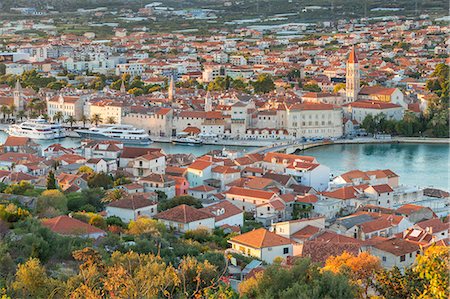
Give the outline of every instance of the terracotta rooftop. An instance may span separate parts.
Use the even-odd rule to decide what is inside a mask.
[[[261,228],[245,233],[235,237],[231,238],[229,242],[233,242],[257,249],[269,247],[272,247],[288,245],[292,243],[290,239],[280,236],[263,228]]]
[[[66,215],[62,215],[64,216],[59,216],[54,218],[42,220],[42,224],[47,227],[54,232],[59,234],[66,235],[82,235],[98,233],[105,233],[104,231],[94,226],[88,224],[79,220],[72,218]]]
[[[108,204],[107,206],[112,207],[124,209],[135,210],[141,208],[156,205],[158,204],[147,197],[142,195],[143,194],[130,194],[124,198],[114,201]]]
[[[189,223],[191,222],[214,217],[214,215],[201,210],[196,209],[190,206],[183,204],[168,210],[159,213],[154,216],[155,218],[160,219],[172,221],[182,223]]]

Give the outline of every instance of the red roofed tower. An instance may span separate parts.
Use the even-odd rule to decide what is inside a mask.
[[[357,58],[355,46],[353,46],[351,51],[347,62],[346,79],[346,99],[347,103],[356,101],[360,90],[360,73],[358,60]]]

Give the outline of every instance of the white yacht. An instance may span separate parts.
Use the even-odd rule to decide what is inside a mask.
[[[142,129],[135,128],[131,125],[108,125],[104,124],[106,125],[101,125],[87,129],[82,129],[74,130],[82,137],[92,139],[108,140],[112,140],[119,141],[124,143],[142,145],[146,145],[152,142],[148,134]]]
[[[48,140],[62,138],[66,137],[66,132],[62,125],[57,123],[48,123],[45,119],[39,118],[37,119],[33,119],[23,122],[19,124],[14,124],[10,125],[6,131],[10,136],[21,137],[28,137],[34,139]]]
[[[172,143],[175,144],[185,145],[194,146],[202,145],[203,143],[203,141],[199,139],[195,138],[187,137],[182,137],[178,138],[172,139]]]

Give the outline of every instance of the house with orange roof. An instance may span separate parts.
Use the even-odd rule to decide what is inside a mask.
[[[219,188],[220,190],[224,190],[224,189],[227,184],[240,178],[241,176],[240,170],[234,167],[226,166],[220,166],[220,165],[211,169],[212,179],[217,180],[220,184]]]
[[[124,148],[123,143],[117,141],[109,140],[104,140],[100,141],[96,140],[84,140],[81,142],[82,148],[82,154],[87,158],[95,158],[114,159],[118,159],[121,153]]]
[[[207,185],[199,185],[201,186],[192,187],[188,189],[188,195],[192,196],[203,201],[206,201],[210,199],[218,190],[215,188],[211,186]]]
[[[257,206],[263,204],[270,202],[270,201],[280,199],[279,195],[272,191],[268,191],[251,189],[240,187],[232,186],[228,191],[224,192],[226,200],[235,205],[239,208],[245,211],[249,211],[255,212]]]
[[[87,159],[85,157],[75,154],[65,154],[61,156],[60,156],[55,159],[56,160],[60,162],[62,166],[74,164],[80,164],[80,166],[85,163]]]
[[[271,224],[272,231],[279,235],[287,238],[291,238],[295,234],[306,227],[310,226],[315,227],[320,230],[325,229],[325,217],[319,216],[320,217],[305,218],[293,220],[279,222]]]
[[[112,216],[116,216],[126,223],[137,220],[140,217],[150,217],[154,216],[157,212],[157,193],[132,193],[134,194],[129,194],[121,199],[114,201],[110,203],[106,206],[106,213],[108,217]]]
[[[338,176],[336,176],[330,184],[330,187],[338,187],[352,185],[356,186],[363,184],[377,185],[386,184],[393,188],[397,188],[399,184],[399,176],[390,169],[386,169],[382,170],[365,171],[357,170],[353,170],[343,173]]]
[[[393,268],[395,266],[401,269],[404,269],[414,264],[416,258],[421,252],[421,247],[417,243],[413,242],[400,238],[393,237],[388,239],[381,238],[373,243],[363,247],[365,249],[371,254],[379,258],[383,267],[389,269]]]
[[[395,214],[403,216],[406,217],[413,223],[421,222],[422,221],[431,219],[436,218],[436,214],[430,208],[413,204],[405,204],[395,210]]]
[[[72,149],[63,147],[61,144],[57,143],[58,144],[53,144],[47,147],[43,152],[45,157],[52,158],[58,157],[63,155],[66,154],[75,154],[75,151]]]
[[[329,179],[330,175],[330,168],[324,165],[318,163],[304,162],[306,161],[296,160],[285,169],[285,173],[292,176],[298,184],[312,187],[316,190],[320,191],[324,190],[328,188]]]
[[[154,218],[163,223],[167,228],[172,229],[178,232],[184,233],[190,230],[194,230],[196,229],[203,228],[212,231],[215,227],[215,219],[214,215],[205,210],[197,209],[187,205],[183,204],[165,211],[163,211],[155,215]]]
[[[364,189],[364,194],[370,199],[377,201],[376,205],[387,208],[392,208],[394,204],[394,191],[390,185],[386,184],[381,184],[379,185],[372,185]]]
[[[38,149],[39,146],[29,138],[27,137],[20,137],[8,136],[6,140],[2,146],[2,151],[5,153],[9,152],[30,153],[36,153]]]
[[[419,228],[429,234],[432,235],[434,243],[435,242],[441,240],[447,240],[449,236],[449,227],[448,223],[443,223],[440,219],[436,218],[432,219],[431,219],[419,222],[414,225],[414,228]]]
[[[187,180],[184,176],[180,176],[168,175],[175,183],[175,194],[176,196],[185,195],[188,193],[189,186],[189,182]]]
[[[212,178],[212,168],[214,167],[214,163],[200,159],[197,159],[187,167],[186,177],[191,187],[195,187],[197,186],[204,185],[204,181]]]
[[[232,238],[227,242],[231,245],[232,250],[241,254],[254,257],[270,264],[277,258],[282,258],[286,260],[289,257],[294,256],[294,247],[293,242],[289,239],[267,230],[263,228],[260,228]]]
[[[214,215],[215,219],[215,226],[218,227],[226,226],[227,225],[232,227],[235,226],[242,227],[244,224],[244,212],[238,208],[234,205],[225,200],[223,200],[216,203],[206,206],[200,210],[208,212]]]
[[[170,176],[163,174],[155,173],[151,173],[144,177],[138,179],[137,182],[144,187],[144,192],[153,192],[160,191],[165,193],[169,199],[173,198],[175,195],[175,182]]]
[[[406,109],[408,104],[404,100],[404,96],[402,92],[397,88],[390,88],[379,86],[365,86],[361,88],[358,94],[358,98],[362,100],[372,100],[379,101],[396,104],[401,106]]]
[[[270,225],[275,222],[284,221],[291,218],[291,214],[287,212],[287,208],[285,202],[280,199],[276,199],[257,205],[255,209],[255,220],[261,223],[266,227]]]
[[[56,233],[61,235],[72,236],[77,236],[81,237],[97,239],[101,237],[106,236],[106,232],[96,227],[76,219],[70,217],[66,215],[56,217],[42,220],[42,225],[48,228],[52,231]]]
[[[153,151],[146,154],[137,157],[131,160],[126,167],[126,171],[130,172],[136,177],[144,177],[154,173],[159,174],[164,174],[166,167],[166,157],[162,152]]]
[[[78,192],[84,189],[88,188],[87,178],[87,174],[78,174],[60,173],[57,177],[56,179],[59,187],[65,192]]]

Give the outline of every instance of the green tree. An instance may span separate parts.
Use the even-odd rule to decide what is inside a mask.
[[[320,87],[316,84],[305,84],[303,87],[303,88],[305,91],[316,92],[320,92],[322,91]]]
[[[18,111],[17,116],[18,120],[19,118],[21,122],[23,119],[26,115],[25,111],[24,110],[20,110],[21,111]]]
[[[76,120],[74,116],[70,115],[70,117],[69,115],[65,121],[66,123],[70,124],[71,129],[72,128],[74,123],[76,122]]]
[[[257,80],[253,82],[252,83],[255,92],[258,93],[267,93],[274,90],[275,89],[275,85],[272,76],[268,74],[260,74],[257,78]]]
[[[98,188],[109,189],[112,187],[113,183],[112,177],[110,175],[100,172],[102,173],[96,173],[90,176],[88,180],[88,186],[91,188]]]
[[[9,185],[4,191],[4,193],[11,194],[20,195],[24,195],[29,191],[34,189],[34,186],[28,182],[26,181],[21,181],[20,183],[16,184]]]
[[[8,106],[4,105],[3,104],[0,108],[0,110],[3,116],[3,121],[6,122],[6,119],[9,114],[9,110]]]
[[[403,274],[398,267],[394,267],[389,270],[382,270],[378,272],[374,281],[375,285],[375,288],[380,295],[387,299],[403,299],[416,298],[423,292],[424,286],[424,282],[419,276],[419,275],[410,268],[406,268]]]
[[[55,177],[54,172],[50,170],[47,177],[47,182],[46,184],[47,190],[56,189],[57,189],[57,186]]]
[[[201,200],[195,198],[191,196],[185,195],[183,196],[177,196],[172,199],[166,200],[160,200],[158,204],[158,210],[161,211],[167,210],[174,207],[184,204],[192,206],[196,208],[203,208]]]
[[[57,190],[45,190],[38,198],[36,204],[36,212],[39,216],[50,217],[54,217],[54,216],[66,213],[67,209],[67,199],[61,191]]]
[[[335,85],[333,89],[334,94],[335,93],[337,93],[341,90],[346,88],[346,84],[344,83],[339,83]]]
[[[106,123],[109,124],[116,124],[116,120],[115,117],[109,117],[106,119]]]
[[[99,114],[95,114],[91,117],[90,122],[95,124],[96,126],[103,121],[101,116]]]
[[[55,121],[59,123],[64,119],[63,113],[61,111],[57,111],[53,117],[53,121]]]
[[[82,115],[79,120],[80,121],[83,123],[83,127],[86,127],[86,123],[90,121],[88,117],[84,115]]]
[[[135,87],[130,89],[129,88],[128,93],[131,94],[135,96],[140,96],[144,94],[144,90],[141,88],[139,88]]]

